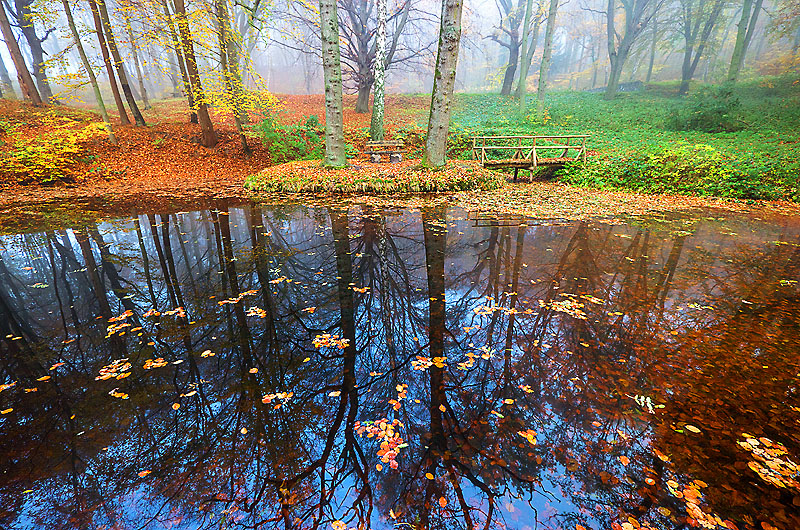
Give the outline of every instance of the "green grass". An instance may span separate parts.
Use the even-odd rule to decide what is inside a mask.
[[[738,85],[724,102],[714,96],[715,88],[704,94],[700,86],[693,87],[694,96],[676,97],[677,85],[659,83],[640,93],[622,94],[612,101],[603,100],[602,95],[582,92],[553,92],[546,97],[544,115],[538,115],[534,94],[526,112],[521,114],[516,100],[496,95],[460,95],[453,116],[451,155],[469,156],[467,141],[471,135],[551,135],[590,134],[589,149],[597,152],[586,165],[573,164],[558,173],[558,178],[568,183],[603,188],[621,188],[639,191],[721,196],[745,199],[782,199],[800,201],[800,84],[795,77],[766,78]],[[712,130],[729,130],[733,132],[706,132],[699,130],[674,130],[678,122]],[[714,110],[702,115],[702,108]]]

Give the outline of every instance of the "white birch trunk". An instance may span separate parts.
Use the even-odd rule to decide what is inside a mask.
[[[372,141],[382,141],[384,137],[384,106],[385,84],[386,36],[387,0],[377,0],[377,20],[375,65],[374,80],[374,96],[370,132],[370,137]]]

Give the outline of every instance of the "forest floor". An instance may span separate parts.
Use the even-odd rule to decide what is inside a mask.
[[[98,116],[88,111],[59,105],[37,109],[14,101],[0,100],[0,157],[6,155],[0,167],[0,223],[20,214],[57,210],[66,215],[77,204],[90,211],[137,210],[156,207],[187,208],[198,201],[247,200],[253,196],[242,186],[246,178],[277,163],[276,152],[258,136],[256,127],[249,134],[250,155],[244,154],[229,114],[214,108],[211,113],[221,142],[211,150],[199,145],[200,126],[188,123],[184,100],[159,101],[144,113],[148,127],[115,126],[119,146],[112,146],[97,128]],[[797,155],[800,140],[796,128],[784,126],[796,113],[789,108],[788,119],[775,110],[763,113],[764,126],[758,131],[747,130],[739,133],[663,133],[642,141],[642,131],[631,126],[638,99],[625,96],[609,105],[606,113],[592,112],[588,99],[598,99],[597,94],[554,94],[546,121],[519,115],[499,96],[460,96],[453,118],[453,133],[449,141],[451,158],[468,158],[469,137],[479,133],[526,134],[565,134],[583,131],[592,133],[592,146],[602,147],[598,161],[622,156],[638,142],[652,147],[659,137],[664,145],[692,138],[715,144],[714,149],[767,150],[774,156]],[[549,217],[609,216],[692,208],[754,209],[800,215],[800,209],[794,203],[778,201],[747,204],[737,201],[684,195],[631,193],[618,188],[636,188],[613,182],[589,182],[574,171],[566,177],[584,188],[551,181],[507,185],[500,190],[448,193],[448,202],[472,209]],[[387,137],[403,138],[413,151],[419,152],[429,96],[388,96],[387,101]],[[311,114],[324,119],[323,95],[280,96],[278,119],[281,126],[305,123]],[[370,114],[355,114],[355,97],[345,97],[345,125],[347,142],[357,150],[368,137]],[[796,100],[780,96],[777,111]],[[59,176],[45,183],[37,175],[55,172]],[[264,115],[252,112],[251,119],[256,124]],[[639,127],[657,127],[657,118]]]

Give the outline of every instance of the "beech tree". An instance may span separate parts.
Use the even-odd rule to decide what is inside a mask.
[[[185,63],[187,74],[191,87],[191,92],[194,102],[202,134],[201,144],[205,147],[214,147],[218,141],[207,107],[194,51],[192,36],[188,21],[184,0],[174,0],[176,20],[181,39],[181,48]]]
[[[736,40],[727,78],[729,82],[736,82],[744,62],[747,50],[750,44],[763,3],[763,0],[743,0],[741,15],[737,28]]]
[[[112,93],[120,118],[122,124],[126,125],[131,123],[126,110],[124,106],[116,80],[113,65],[110,56],[100,15],[98,6],[94,0],[88,0],[94,23],[101,53],[106,69],[107,74]]]
[[[552,43],[555,30],[556,20],[558,5],[558,0],[550,0],[549,9],[545,34],[545,39],[542,60],[541,62],[537,94],[538,106],[538,113],[542,115],[546,88],[547,78],[550,66],[550,62],[552,54]]]
[[[89,0],[96,5],[100,18],[108,47],[112,57],[114,66],[124,95],[133,116],[136,126],[145,126],[145,121],[136,102],[127,77],[121,55],[119,52],[108,12],[106,6],[105,0]]]
[[[347,163],[344,146],[343,123],[342,76],[339,45],[339,27],[336,0],[319,0],[320,28],[322,47],[322,58],[325,92],[325,157],[322,165],[329,167],[345,167]]]
[[[533,0],[527,0],[523,25],[523,30],[521,54],[521,62],[520,73],[517,91],[517,95],[519,99],[520,112],[525,112],[526,106],[527,78],[530,64],[527,59],[529,52],[529,47],[528,43],[533,15]],[[530,44],[530,51],[535,50],[536,40],[538,36],[539,20],[537,15],[537,21],[534,29],[532,42]]]
[[[106,128],[108,132],[109,139],[112,144],[116,145],[117,141],[106,109],[96,77],[86,54],[76,25],[69,4],[69,0],[62,0],[63,5],[68,24],[82,63],[93,90],[94,96]]]
[[[35,105],[42,105],[43,101],[36,87],[24,61],[21,51],[13,33],[10,23],[2,3],[0,1],[0,29],[15,67],[23,97],[30,100]]]
[[[47,29],[43,37],[39,37],[37,33],[32,7],[34,0],[15,0],[14,3],[16,12],[14,14],[17,24],[28,45],[32,60],[32,71],[41,96],[44,101],[49,102],[53,99],[52,91],[47,77],[42,44],[55,29],[55,27]]]
[[[439,40],[435,70],[428,127],[422,164],[428,166],[436,168],[446,166],[446,146],[453,101],[453,93],[461,34],[461,20],[463,8],[463,0],[443,0],[439,36]]]
[[[508,60],[505,68],[501,90],[501,95],[510,95],[520,59],[520,48],[522,44],[519,30],[524,18],[525,10],[523,0],[518,0],[516,4],[511,0],[498,0],[496,5],[500,13],[501,20],[495,31],[490,38],[508,51]]]
[[[604,99],[613,99],[617,92],[621,74],[626,61],[638,36],[642,34],[652,16],[653,10],[648,14],[648,8],[651,2],[660,0],[621,0],[624,16],[623,35],[618,34],[615,20],[617,11],[616,0],[607,0],[606,18],[607,44],[610,66],[609,76]]]
[[[715,0],[710,6],[706,0],[680,0],[681,8],[681,15],[678,22],[684,41],[684,53],[681,71],[682,75],[678,94],[684,95],[688,93],[689,84],[708,45],[714,27],[724,7],[724,0]],[[652,59],[649,67],[652,68]],[[650,73],[650,69],[648,69],[648,78]]]
[[[2,91],[0,93],[0,97],[4,97],[6,98],[13,99],[15,95],[10,76],[8,71],[3,60],[0,56],[0,87],[2,87]]]

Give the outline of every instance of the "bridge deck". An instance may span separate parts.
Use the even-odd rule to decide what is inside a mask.
[[[580,160],[586,162],[586,140],[589,135],[566,135],[564,136],[486,136],[473,138],[473,158],[479,160],[485,168],[493,168],[533,169],[539,167],[563,166],[567,162]]]

